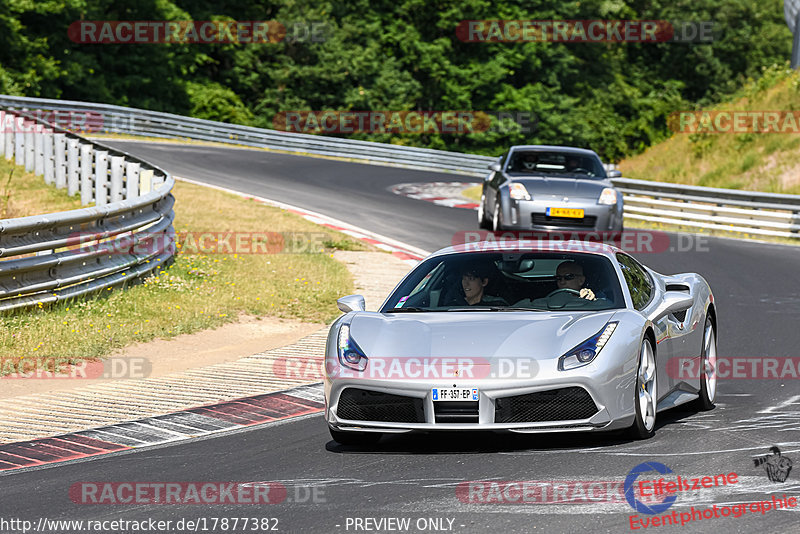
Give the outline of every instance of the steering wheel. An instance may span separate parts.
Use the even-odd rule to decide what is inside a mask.
[[[587,169],[581,167],[577,167],[567,171],[573,173],[577,173],[590,174],[590,171]]]
[[[580,291],[569,288],[561,288],[553,291],[547,295],[548,307],[557,308],[563,308],[571,299],[566,295],[571,295],[580,298]]]

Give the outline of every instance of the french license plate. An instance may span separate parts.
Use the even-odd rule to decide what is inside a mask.
[[[558,217],[577,218],[584,218],[584,210],[575,208],[546,208],[546,216]]]
[[[479,390],[476,388],[432,388],[432,395],[433,401],[479,401]]]

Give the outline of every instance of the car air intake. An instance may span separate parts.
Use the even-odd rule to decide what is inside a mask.
[[[532,224],[538,226],[570,227],[585,228],[594,228],[596,221],[596,216],[586,216],[582,218],[554,217],[548,216],[544,214],[533,213],[532,216]]]
[[[439,401],[434,403],[435,419],[436,423],[478,423],[478,402],[466,401]]]
[[[580,387],[570,387],[496,399],[495,404],[495,423],[519,423],[574,420],[587,419],[597,413],[598,409],[588,392]]]
[[[396,395],[354,388],[346,388],[340,396],[337,409],[337,417],[341,419],[363,421],[395,422],[400,423],[424,423],[423,399]]]

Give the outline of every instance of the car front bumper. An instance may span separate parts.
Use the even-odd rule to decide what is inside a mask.
[[[334,430],[349,431],[398,433],[411,431],[494,430],[524,433],[610,430],[629,427],[633,423],[637,355],[615,359],[610,352],[603,351],[594,362],[581,368],[565,371],[556,370],[557,359],[538,362],[537,372],[530,378],[477,378],[473,379],[443,378],[436,380],[394,380],[326,377],[324,384],[326,422]],[[433,401],[432,388],[478,388],[480,398],[472,407],[463,401],[445,403]],[[352,399],[355,394],[374,399],[381,409],[379,417],[365,416],[353,418]],[[565,402],[563,398],[572,403],[594,403],[591,411],[577,405],[573,413],[581,412],[586,416],[561,418],[552,414],[551,409],[559,410]],[[403,416],[394,421],[388,398],[393,401],[398,398],[404,399]],[[539,406],[531,420],[520,414],[528,401],[539,403],[544,399],[545,407]],[[465,423],[458,420],[464,413],[452,418],[452,409],[467,413],[471,419]],[[332,369],[339,363],[329,361],[325,367]],[[347,404],[339,405],[342,398],[347,398]],[[368,410],[356,411],[364,415]],[[520,412],[515,414],[515,405]]]
[[[595,199],[572,199],[565,203],[562,196],[552,198],[535,198],[531,200],[510,200],[504,208],[503,219],[503,228],[510,230],[528,230],[548,232],[621,232],[623,227],[623,207],[622,202],[612,205],[599,205]],[[547,215],[547,208],[575,208],[584,210],[584,218],[551,217]]]

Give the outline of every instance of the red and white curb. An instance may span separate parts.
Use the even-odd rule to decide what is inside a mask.
[[[278,392],[243,398],[211,405],[202,406],[166,415],[153,417],[52,437],[0,445],[0,472],[31,468],[144,447],[185,440],[215,433],[317,413],[323,411],[324,403],[322,384],[313,384]]]
[[[183,177],[174,176],[176,180],[203,186],[233,194],[285,210],[300,216],[309,221],[321,226],[344,233],[354,238],[373,245],[380,249],[387,251],[409,264],[413,266],[431,253],[424,250],[336,219],[310,210],[265,198],[218,186],[213,185]]]
[[[393,193],[413,199],[427,201],[439,205],[448,207],[477,210],[479,204],[469,199],[462,195],[462,190],[478,185],[477,183],[463,182],[430,182],[428,183],[409,183],[394,185],[390,189]]]

